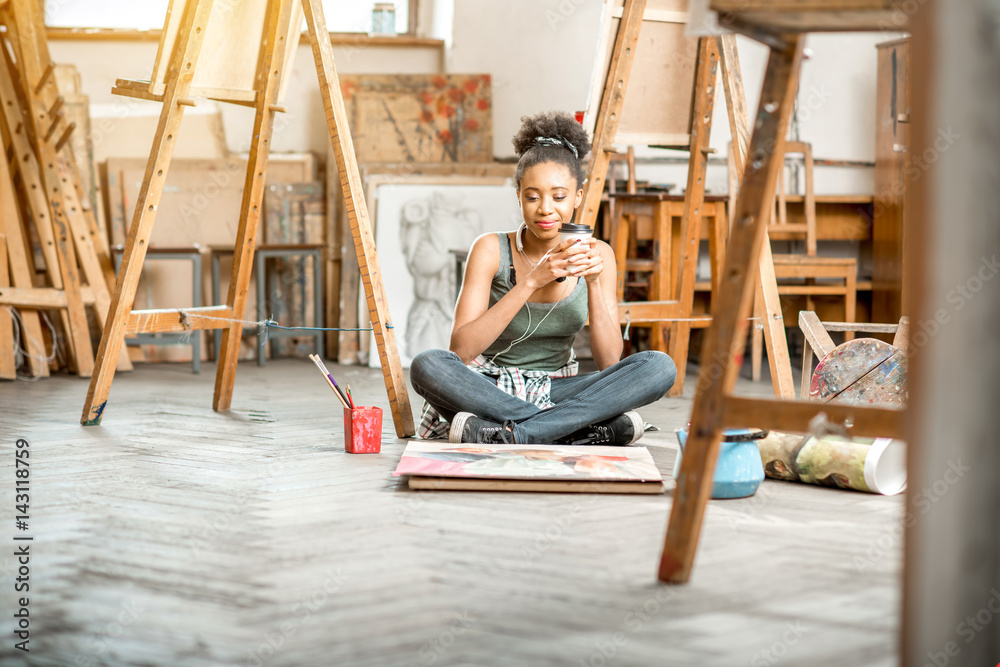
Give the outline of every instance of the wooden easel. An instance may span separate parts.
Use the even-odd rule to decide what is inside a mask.
[[[828,420],[849,428],[852,435],[901,437],[904,411],[780,400],[748,399],[731,396],[746,339],[746,329],[740,325],[751,312],[753,292],[750,278],[755,264],[762,267],[769,250],[766,229],[781,163],[774,155],[783,155],[788,122],[794,103],[806,30],[874,30],[890,21],[891,10],[882,3],[871,2],[871,8],[852,3],[850,11],[837,11],[827,3],[812,0],[776,10],[767,0],[714,0],[712,9],[726,13],[731,25],[768,45],[771,49],[749,151],[750,161],[743,171],[726,260],[725,277],[718,299],[713,300],[713,318],[702,352],[699,383],[692,410],[690,431],[676,488],[659,569],[659,580],[681,584],[690,578],[704,514],[713,484],[713,474],[724,427],[739,425],[808,433],[809,421],[822,411]]]
[[[297,43],[303,12],[307,22],[320,89],[355,244],[397,435],[405,438],[415,433],[408,395],[384,293],[368,215],[323,11],[318,0],[250,0],[213,9],[213,0],[171,0],[151,81],[117,80],[114,92],[164,103],[126,244],[107,323],[97,356],[98,369],[91,382],[82,417],[83,425],[99,424],[104,411],[114,373],[109,360],[120,352],[124,336],[135,333],[223,329],[212,408],[221,411],[230,407],[270,147],[275,114],[284,111],[277,101]],[[254,107],[256,111],[227,304],[180,310],[130,311],[185,105],[193,107],[197,96]]]
[[[109,284],[115,280],[107,243],[96,222],[68,142],[75,127],[62,112],[64,101],[56,87],[55,67],[49,56],[40,4],[31,0],[12,0],[0,10],[0,20],[6,28],[6,47],[0,60],[0,99],[3,103],[0,130],[12,158],[0,176],[8,183],[13,175],[19,176],[27,215],[38,236],[50,287],[33,287],[27,242],[15,200],[5,205],[5,220],[2,226],[7,236],[11,288],[0,288],[0,304],[21,308],[32,375],[48,375],[48,367],[38,362],[43,357],[38,309],[57,309],[68,339],[67,350],[71,368],[82,376],[90,376],[95,363],[84,306],[93,306],[101,323],[108,315],[110,304]],[[116,354],[119,369],[132,369],[126,353]]]
[[[681,226],[682,261],[678,267],[674,298],[670,300],[619,304],[620,321],[625,324],[626,318],[670,322],[669,354],[676,361],[677,377],[669,395],[678,397],[683,390],[690,335],[696,272],[705,193],[705,178],[715,94],[716,77],[720,67],[739,170],[744,164],[749,134],[744,92],[734,36],[699,38],[694,78],[694,93],[689,134],[685,148],[690,152],[688,176]],[[583,223],[593,226],[598,211],[611,151],[617,135],[632,67],[646,8],[646,0],[625,0],[598,112],[583,204]],[[759,274],[757,278],[758,290],[765,312],[762,320],[775,395],[787,398],[794,397],[791,366],[769,244],[765,244],[766,251],[761,253]],[[677,13],[658,11],[669,16]]]

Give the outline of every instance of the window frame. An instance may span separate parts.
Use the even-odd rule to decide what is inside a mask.
[[[334,44],[360,44],[414,46],[424,45],[433,46],[443,44],[442,40],[418,37],[417,32],[419,4],[420,0],[406,0],[408,4],[408,21],[407,32],[394,35],[382,35],[374,36],[364,32],[329,32]],[[50,26],[46,23],[46,36],[51,40],[77,39],[117,41],[158,41],[163,28],[147,29],[129,29],[80,26],[76,27],[61,27]],[[45,15],[45,0],[38,0],[43,18]],[[307,41],[308,33],[303,31],[302,38]]]

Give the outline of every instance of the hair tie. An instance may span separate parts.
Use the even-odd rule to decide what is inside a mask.
[[[563,147],[571,151],[578,160],[579,156],[577,148],[569,141],[560,135],[557,135],[553,137],[536,137],[535,142],[536,145],[549,146],[558,146]]]

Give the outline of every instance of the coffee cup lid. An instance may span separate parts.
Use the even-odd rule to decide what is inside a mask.
[[[569,223],[563,223],[559,229],[559,233],[592,233],[592,228],[588,225]]]

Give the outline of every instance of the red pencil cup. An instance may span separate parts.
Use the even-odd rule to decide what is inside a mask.
[[[382,416],[382,409],[378,407],[357,406],[353,410],[349,408],[344,408],[345,448],[348,453],[379,453],[381,442]]]

